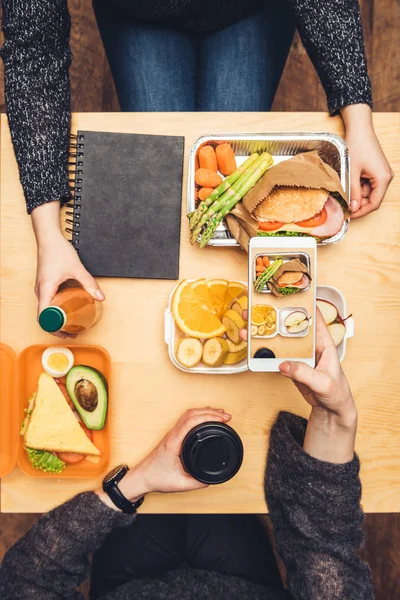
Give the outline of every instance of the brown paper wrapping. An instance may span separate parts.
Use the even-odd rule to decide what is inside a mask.
[[[236,205],[232,212],[226,218],[227,225],[231,233],[244,250],[248,251],[248,243],[250,238],[256,236],[258,228],[257,220],[251,215],[257,205],[270,195],[273,189],[278,186],[303,187],[317,189],[325,189],[330,192],[338,193],[348,204],[348,200],[342,187],[338,173],[321,159],[317,151],[299,153],[291,159],[281,162],[267,170],[254,187],[247,193],[242,202]]]

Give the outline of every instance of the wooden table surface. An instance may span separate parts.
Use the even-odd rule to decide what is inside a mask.
[[[245,373],[232,376],[203,376],[182,373],[171,364],[163,340],[163,315],[174,281],[105,279],[100,282],[107,297],[103,317],[97,326],[80,336],[79,343],[101,344],[112,356],[112,466],[122,462],[133,464],[144,456],[187,408],[206,405],[223,406],[233,414],[232,424],[243,440],[245,451],[244,463],[238,475],[227,484],[185,494],[150,495],[142,507],[143,512],[200,512],[266,513],[263,489],[263,479],[269,431],[280,409],[308,416],[308,407],[291,382],[276,374]],[[359,410],[359,426],[356,446],[362,462],[363,506],[367,512],[400,512],[400,412],[399,407],[400,371],[400,264],[399,260],[400,192],[398,179],[392,183],[380,212],[352,223],[347,237],[338,245],[320,248],[318,258],[318,283],[336,286],[343,292],[355,320],[355,337],[349,343],[344,365]],[[331,131],[343,135],[341,120],[321,113],[217,114],[99,114],[84,113],[74,115],[73,128],[121,132],[185,135],[185,143],[180,278],[216,277],[247,280],[247,255],[239,249],[199,248],[190,246],[185,214],[187,159],[191,146],[200,135],[212,133],[291,131]],[[36,259],[34,238],[26,211],[5,117],[1,115],[1,339],[18,353],[26,346],[37,343],[53,343],[54,339],[40,329],[36,322],[36,299],[33,292]],[[4,512],[45,512],[80,491],[91,489],[99,483],[93,480],[48,480],[31,478],[16,469],[1,481],[1,507]],[[399,114],[375,114],[374,119],[378,136],[394,171],[399,173]]]

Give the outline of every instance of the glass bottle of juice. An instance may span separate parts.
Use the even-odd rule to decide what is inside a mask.
[[[67,333],[76,334],[81,333],[96,323],[100,318],[102,311],[102,304],[94,299],[89,293],[85,291],[82,287],[75,286],[73,287],[67,287],[59,291],[52,300],[49,306],[42,310],[39,316],[39,324],[45,331],[53,333],[59,331]]]

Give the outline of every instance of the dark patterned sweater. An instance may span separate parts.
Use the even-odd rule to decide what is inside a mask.
[[[373,600],[373,591],[370,572],[366,564],[359,559],[356,553],[362,542],[362,530],[363,514],[360,507],[361,486],[359,479],[359,462],[356,455],[350,463],[338,465],[319,461],[306,454],[302,448],[306,427],[306,420],[289,413],[281,412],[271,433],[265,485],[266,494],[278,550],[286,568],[289,592],[254,584],[238,577],[182,567],[159,578],[136,579],[122,585],[102,597],[112,600],[177,600],[220,598],[234,600],[276,600],[284,598],[303,600]],[[26,535],[11,548],[5,556],[0,572],[0,599],[5,600],[83,600],[75,588],[90,574],[87,555],[100,547],[107,535],[115,528],[131,524],[134,518],[107,508],[94,493],[83,493],[42,517]]]
[[[3,28],[5,39],[1,52],[5,67],[6,107],[21,179],[29,213],[42,203],[59,199],[63,205],[70,197],[67,170],[70,123],[70,96],[68,70],[71,59],[69,46],[70,20],[66,0],[3,0]],[[370,82],[368,78],[358,0],[289,0],[294,12],[300,35],[318,73],[327,95],[329,111],[333,113],[343,106],[358,103],[372,104]],[[227,26],[252,12],[264,2],[277,0],[232,0],[228,3],[218,0],[114,0],[113,8],[139,19],[158,21],[197,31],[209,32]]]

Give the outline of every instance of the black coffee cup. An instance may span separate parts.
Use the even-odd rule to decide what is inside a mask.
[[[186,436],[182,444],[181,459],[185,471],[200,482],[208,484],[219,484],[227,481],[236,475],[241,466],[243,458],[243,446],[240,437],[230,426],[219,422],[207,422],[193,428]]]

